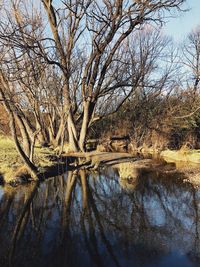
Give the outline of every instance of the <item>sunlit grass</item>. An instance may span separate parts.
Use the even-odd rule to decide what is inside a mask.
[[[11,181],[18,171],[22,168],[24,164],[15,147],[14,141],[10,138],[2,136],[0,136],[0,175],[3,176],[3,180],[7,182]],[[38,146],[35,149],[35,153],[34,160],[35,164],[40,168],[48,167],[53,165],[55,163],[53,159],[52,161],[52,156],[56,156],[55,155],[54,151],[48,148],[42,148]]]
[[[176,151],[166,150],[162,152],[161,151],[161,156],[165,158],[169,158],[176,161],[183,161],[187,162],[200,163],[200,150],[182,150]]]

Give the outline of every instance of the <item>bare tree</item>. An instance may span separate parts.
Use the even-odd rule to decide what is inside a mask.
[[[182,51],[183,53],[183,60],[182,62],[187,70],[187,73],[189,70],[189,78],[187,74],[187,76],[189,83],[188,82],[188,87],[192,87],[192,90],[196,93],[199,87],[200,77],[200,26],[199,26],[191,32],[188,36],[184,43]]]
[[[105,1],[85,0],[61,1],[56,4],[49,0],[41,0],[41,1],[47,16],[35,10],[31,14],[26,6],[25,2],[19,1],[17,8],[17,13],[25,15],[20,24],[15,23],[10,28],[10,21],[1,23],[0,32],[1,42],[8,45],[17,47],[19,53],[24,53],[25,50],[31,51],[49,64],[58,67],[63,80],[63,108],[64,120],[62,123],[64,129],[67,124],[67,129],[70,146],[72,151],[85,150],[85,143],[89,127],[93,122],[99,119],[99,110],[98,105],[102,98],[106,101],[111,98],[118,103],[116,111],[135,90],[141,81],[141,77],[133,77],[133,73],[127,72],[127,67],[128,53],[124,47],[128,37],[132,32],[141,30],[142,26],[154,23],[162,23],[167,13],[180,10],[185,0],[130,1],[126,0]],[[37,23],[36,17],[44,20],[48,18],[48,24],[46,28],[41,28],[41,24]],[[30,32],[30,23],[37,26]],[[17,2],[13,0],[11,2],[16,4]],[[75,71],[74,67],[74,63],[77,68]]]
[[[31,152],[30,143],[30,139],[25,126],[16,106],[14,104],[13,106],[12,98],[14,97],[9,82],[5,77],[3,72],[1,68],[0,70],[0,96],[8,114],[9,114],[10,127],[13,138],[15,142],[16,148],[23,160],[25,164],[31,173],[34,178],[34,179],[38,179],[37,175],[38,173],[37,167],[34,165],[33,160],[33,153],[32,154]],[[23,138],[24,144],[24,149],[21,145],[17,134],[17,125],[18,125]]]
[[[181,49],[180,55],[179,64],[182,69],[182,76],[179,84],[180,88],[178,93],[180,101],[177,107],[174,112],[176,114],[175,119],[182,119],[186,121],[189,120],[193,121],[193,125],[197,123],[195,117],[198,113],[200,109],[199,95],[200,77],[200,27],[198,26],[188,34],[187,38],[183,42]]]

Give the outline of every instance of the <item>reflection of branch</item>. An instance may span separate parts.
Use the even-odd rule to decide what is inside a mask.
[[[91,214],[91,209],[89,208],[88,195],[88,186],[87,181],[86,174],[85,170],[81,170],[80,172],[82,191],[83,211],[83,213],[81,217],[81,227],[83,234],[86,246],[90,255],[92,259],[98,267],[103,267],[104,265],[98,250],[98,246],[97,239],[95,235],[95,229],[92,215]],[[88,220],[89,228],[89,241],[87,237],[87,232],[84,220],[85,218],[87,222]]]
[[[87,217],[89,225],[89,241],[87,237],[87,232],[86,227],[84,221],[84,215],[81,219],[81,226],[85,242],[87,248],[90,255],[92,259],[96,264],[97,266],[102,267],[104,266],[103,262],[101,259],[101,257],[98,251],[98,246],[95,234],[94,223],[93,224],[91,213],[89,209],[88,210]],[[93,251],[94,249],[94,253]]]
[[[193,203],[194,207],[195,219],[194,217],[195,228],[195,236],[194,245],[194,249],[198,256],[199,252],[200,253],[199,249],[200,241],[200,237],[198,229],[199,224],[199,220],[198,205],[198,200],[196,195],[196,191],[194,187],[192,189]]]
[[[101,220],[99,214],[99,212],[97,208],[91,191],[88,182],[87,184],[88,190],[89,204],[90,204],[97,222],[98,226],[101,236],[102,240],[104,243],[112,259],[116,265],[117,266],[119,267],[120,265],[115,255],[114,254],[112,247],[109,241],[106,237],[104,231],[103,224],[102,226]]]
[[[174,217],[173,212],[174,211],[171,211],[167,205],[167,199],[165,194],[164,193],[163,191],[162,194],[155,188],[155,190],[152,188],[154,192],[155,193],[156,193],[160,202],[160,206],[164,209],[163,210],[167,216],[171,217],[174,221],[176,225],[177,223],[179,227],[183,229],[185,228],[181,225],[181,220],[176,217],[176,214]],[[162,197],[165,197],[165,200],[163,201],[162,202]]]
[[[37,191],[38,185],[40,183],[36,182],[34,185],[33,189],[30,194],[30,195],[26,201],[23,208],[18,220],[18,221],[15,227],[11,243],[12,245],[11,250],[10,248],[9,259],[9,266],[12,266],[12,262],[14,255],[17,241],[19,238],[19,234],[22,233],[24,227],[25,227],[27,220],[23,223],[23,222],[25,218],[28,219],[25,216],[28,211],[29,214],[29,209],[33,199]],[[20,233],[20,229],[22,230]]]
[[[65,203],[67,209],[71,208],[70,207],[72,194],[74,188],[77,175],[77,173],[75,170],[74,172],[70,172],[68,173],[67,184],[66,190]]]
[[[60,246],[61,250],[60,251],[61,255],[60,259],[62,260],[62,266],[68,265],[68,258],[71,252],[72,253],[71,249],[72,247],[72,238],[70,234],[70,226],[71,204],[73,200],[72,197],[74,191],[75,191],[77,179],[77,173],[76,171],[72,172],[68,172],[67,182],[65,190],[65,195],[62,207],[61,224],[61,238],[60,242],[61,242]],[[60,266],[59,263],[58,266]]]
[[[0,213],[1,215],[1,219],[2,219],[0,223],[0,229],[3,229],[2,225],[3,225],[5,221],[7,224],[10,208],[14,198],[13,193],[10,197],[10,194],[8,197],[8,201],[5,201],[8,203],[6,203],[7,205],[6,206],[2,208],[2,202],[1,205]]]
[[[87,185],[86,174],[85,170],[80,170],[81,183],[82,191],[82,195],[83,209],[84,213],[86,211],[87,213],[88,209],[88,194]]]
[[[63,210],[62,222],[63,232],[66,232],[69,226],[70,210],[71,203],[72,199],[72,194],[75,188],[76,183],[77,179],[76,180],[77,174],[77,172],[75,171],[73,172],[68,172],[67,183],[66,188],[65,199]]]

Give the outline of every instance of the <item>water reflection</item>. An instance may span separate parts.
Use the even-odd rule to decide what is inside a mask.
[[[0,198],[0,266],[38,266],[102,266],[110,266],[173,267],[200,266],[200,242],[199,238],[200,228],[199,214],[200,204],[200,191],[191,185],[183,183],[180,176],[174,177],[174,174],[162,174],[156,171],[144,172],[135,178],[132,190],[125,190],[121,187],[118,172],[111,168],[103,170],[99,173],[90,173],[83,170],[70,172],[66,175],[49,180],[39,185],[33,184],[16,190],[9,187],[4,187],[2,198]]]

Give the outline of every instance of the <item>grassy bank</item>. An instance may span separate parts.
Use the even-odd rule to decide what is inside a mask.
[[[198,149],[191,149],[183,148],[179,150],[169,150],[171,149],[162,150],[151,147],[143,146],[145,147],[140,147],[132,150],[131,152],[135,154],[136,153],[142,154],[145,158],[146,155],[148,158],[148,155],[157,158],[161,158],[168,162],[182,163],[182,165],[189,163],[190,164],[200,164],[200,150]]]
[[[125,161],[132,158],[137,157],[137,152],[141,153],[147,159],[150,154],[153,158],[155,157],[164,159],[167,162],[174,162],[177,168],[179,169],[177,164],[180,163],[182,164],[181,168],[184,167],[191,167],[194,163],[196,168],[200,162],[200,150],[194,150],[184,149],[177,151],[168,150],[160,151],[151,148],[143,147],[138,150],[132,151],[131,154],[126,153],[108,152],[101,152],[95,151],[88,153],[69,153],[63,154],[63,159],[69,157],[76,157],[78,158],[83,157],[86,161],[91,162],[91,167],[102,165],[111,165]],[[18,177],[29,176],[23,162],[16,149],[14,143],[11,138],[0,136],[0,180],[6,183],[10,183]],[[44,174],[45,170],[56,175],[59,168],[53,168],[58,164],[55,150],[48,148],[42,148],[36,145],[35,152],[34,161],[37,166],[42,174]],[[135,168],[128,168],[126,166],[120,171],[125,172],[125,176],[129,176],[127,170],[131,169],[131,175]]]
[[[164,157],[162,158],[167,159],[175,161],[188,162],[200,164],[200,150],[181,150],[175,151],[169,150],[165,150],[160,153],[161,157]]]
[[[16,176],[26,174],[26,170],[24,166],[23,162],[16,149],[13,140],[7,137],[0,136],[0,176],[2,181],[8,183],[16,177]],[[48,148],[42,148],[38,146],[35,149],[35,155],[34,160],[37,166],[42,170],[43,168],[52,166],[55,163],[52,156],[55,156],[55,152],[52,150]]]

